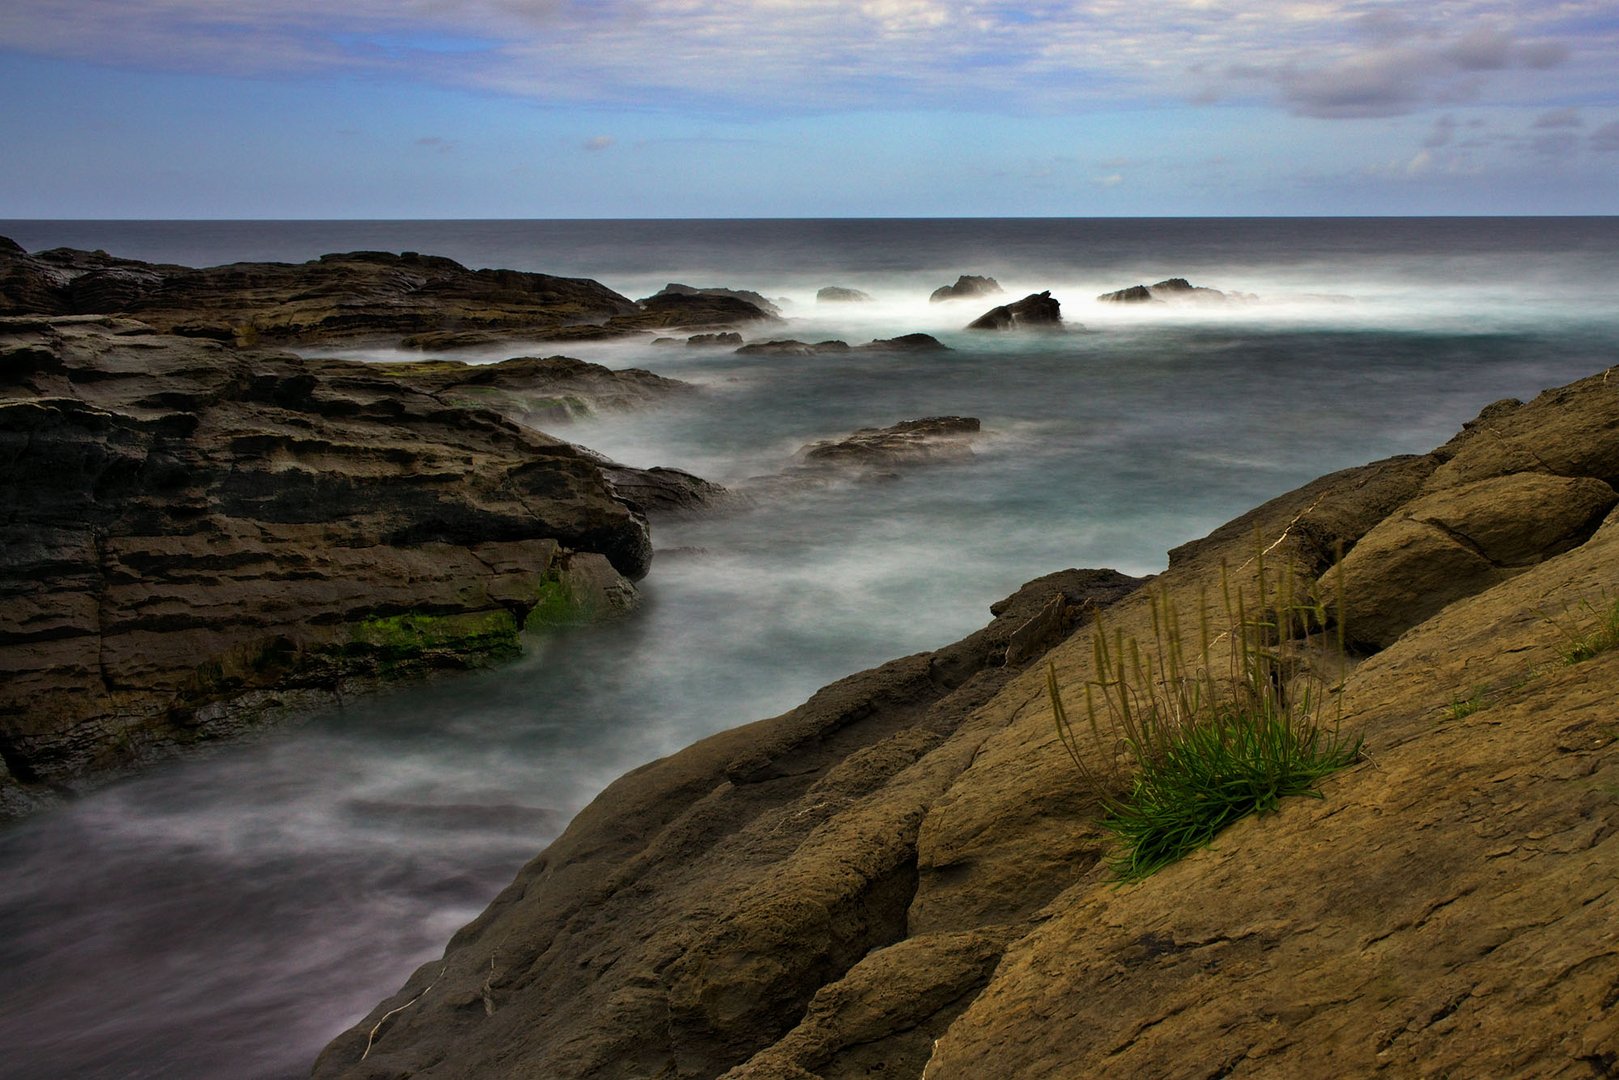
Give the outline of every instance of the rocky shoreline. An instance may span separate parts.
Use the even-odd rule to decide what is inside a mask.
[[[1570,665],[1559,651],[1568,628],[1546,614],[1612,595],[1619,555],[1619,391],[1601,374],[1523,404],[1498,402],[1440,449],[1322,477],[1171,553],[1170,568],[1145,588],[1105,571],[1072,571],[1034,582],[1000,606],[990,627],[944,650],[901,659],[833,684],[787,714],[725,732],[632,772],[605,790],[447,949],[320,1055],[316,1077],[724,1077],[728,1080],[1009,1076],[1602,1075],[1619,1057],[1619,960],[1610,943],[1619,918],[1619,734],[1612,707],[1619,648]],[[1097,612],[1112,629],[1149,639],[1154,596],[1190,611],[1219,588],[1223,568],[1252,566],[1256,540],[1271,566],[1313,581],[1347,548],[1348,621],[1376,616],[1381,636],[1345,658],[1342,728],[1366,739],[1363,760],[1325,783],[1324,800],[1291,799],[1142,883],[1119,887],[1104,870],[1097,808],[1057,743],[1045,677],[1076,690],[1091,678]],[[1422,604],[1438,573],[1449,592]]]
[[[1104,570],[1068,570],[1035,580],[991,609],[992,623],[957,643],[843,678],[789,712],[709,737],[612,783],[444,951],[320,1054],[316,1077],[744,1078],[1425,1075],[1607,1075],[1619,1068],[1619,885],[1619,724],[1612,706],[1619,647],[1568,662],[1566,646],[1619,595],[1619,385],[1603,373],[1523,402],[1496,402],[1441,448],[1323,476],[1170,553],[1168,570],[1148,582]],[[430,256],[366,253],[193,271],[70,251],[29,253],[0,240],[0,456],[6,463],[0,543],[0,816],[18,816],[131,767],[301,711],[348,690],[509,657],[524,629],[626,611],[653,559],[648,519],[746,498],[674,469],[631,469],[538,430],[584,411],[639,407],[695,392],[677,381],[555,357],[382,365],[296,356],[288,346],[379,340],[435,348],[692,329],[691,345],[734,347],[730,327],[772,325],[757,293],[676,285],[637,303],[586,280],[468,269]],[[1324,640],[1300,645],[1341,675],[1342,729],[1366,741],[1363,760],[1324,783],[1324,800],[1290,799],[1142,883],[1119,886],[1106,873],[1098,807],[1059,745],[1046,678],[1079,696],[1094,681],[1098,628],[1147,640],[1164,604],[1191,614],[1253,569],[1256,554],[1300,583],[1335,581],[1349,653]],[[935,416],[810,444],[764,491],[971,457],[978,419]],[[1061,327],[1058,301],[1039,293],[986,314],[983,329]],[[1247,300],[1170,279],[1109,302]],[[847,344],[773,340],[754,352],[806,358]],[[940,343],[915,334],[859,348],[934,351]]]

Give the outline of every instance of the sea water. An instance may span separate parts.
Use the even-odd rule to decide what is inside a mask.
[[[586,418],[552,432],[635,466],[673,465],[739,488],[786,468],[801,445],[854,430],[929,415],[975,415],[985,428],[972,460],[904,470],[888,480],[779,490],[731,513],[657,524],[643,608],[622,622],[535,638],[512,665],[355,699],[253,740],[149,771],[0,833],[0,1077],[276,1077],[304,1075],[316,1051],[428,960],[614,776],[714,731],[786,710],[835,677],[954,640],[988,621],[988,605],[1030,578],[1062,568],[1111,566],[1138,575],[1163,569],[1166,550],[1325,472],[1438,445],[1489,402],[1541,390],[1619,364],[1619,219],[1364,219],[460,222],[0,222],[0,232],[31,250],[63,245],[188,266],[247,260],[301,261],[332,250],[414,250],[487,265],[592,278],[637,299],[669,283],[754,289],[779,302],[787,323],[749,335],[861,343],[916,331],[936,335],[951,352],[750,356],[636,340],[570,344],[561,351],[616,368],[645,367],[702,389],[639,412]],[[983,335],[962,328],[994,303],[1047,289],[1063,303],[1062,331]],[[1173,276],[1254,298],[1219,306],[1102,305],[1097,294]],[[932,304],[928,293],[964,273],[996,276],[1004,297]],[[864,290],[866,303],[816,302],[828,284]],[[560,349],[538,345],[469,354],[477,361]],[[386,350],[347,350],[363,360],[398,359]]]

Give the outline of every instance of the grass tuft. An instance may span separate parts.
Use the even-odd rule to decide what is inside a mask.
[[[1581,601],[1570,620],[1577,626],[1571,627],[1558,620],[1552,620],[1564,639],[1558,653],[1565,664],[1573,665],[1619,647],[1619,598],[1602,607],[1589,600]]]
[[[1338,731],[1338,694],[1307,662],[1309,641],[1327,634],[1327,607],[1318,600],[1300,600],[1290,575],[1269,581],[1260,556],[1256,604],[1222,577],[1226,626],[1217,634],[1209,622],[1207,597],[1200,598],[1196,645],[1190,646],[1174,605],[1161,592],[1152,598],[1153,640],[1147,645],[1098,624],[1093,641],[1095,678],[1085,686],[1086,730],[1076,731],[1069,719],[1053,665],[1046,678],[1060,740],[1103,807],[1102,823],[1115,842],[1109,868],[1123,881],[1138,880],[1210,841],[1219,831],[1248,814],[1273,810],[1284,797],[1320,794],[1312,789],[1322,777],[1357,760],[1362,741],[1344,739]],[[1225,672],[1217,674],[1211,661],[1214,644],[1223,640],[1230,646]]]

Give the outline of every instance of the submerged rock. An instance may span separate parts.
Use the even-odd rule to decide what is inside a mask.
[[[745,344],[734,351],[741,355],[809,356],[831,353],[844,353],[850,351],[850,347],[846,342],[839,340],[829,340],[811,344],[794,339],[782,339]]]
[[[931,335],[924,333],[911,333],[888,339],[878,339],[856,347],[860,351],[897,352],[937,352],[952,351],[949,347]]]
[[[802,447],[795,456],[805,467],[868,470],[930,462],[963,460],[974,456],[970,445],[982,431],[978,418],[947,416],[904,421],[888,427],[861,429],[841,439],[821,441]]]
[[[309,706],[347,684],[477,664],[516,653],[518,633],[538,606],[597,605],[602,612],[629,602],[652,557],[646,521],[591,454],[476,405],[480,386],[515,400],[559,365],[532,357],[482,368],[440,363],[408,371],[348,361],[316,360],[155,333],[141,324],[102,317],[0,318],[0,506],[0,672],[0,809],[15,814],[58,791]],[[589,381],[593,365],[560,364]]]
[[[833,286],[828,286],[818,290],[816,297],[818,302],[868,302],[873,299],[869,294],[856,289]]]
[[[997,306],[967,325],[968,330],[1005,330],[1054,327],[1061,324],[1060,303],[1046,291],[1038,294],[1032,294],[1012,304]]]
[[[961,275],[954,284],[940,287],[930,295],[930,302],[934,303],[1003,293],[1003,289],[994,278],[985,276]]]

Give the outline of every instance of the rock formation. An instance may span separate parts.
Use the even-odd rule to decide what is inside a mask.
[[[839,340],[830,340],[814,343],[808,343],[794,339],[780,339],[761,342],[751,342],[734,350],[739,355],[792,356],[810,356],[833,353],[845,353],[850,351],[849,343]]]
[[[1613,604],[1618,547],[1619,389],[1599,375],[1518,405],[1494,406],[1438,451],[1338,472],[1282,496],[1173,553],[1169,569],[1145,589],[1097,571],[1032,582],[986,631],[936,653],[907,657],[833,684],[791,712],[710,737],[612,784],[445,951],[322,1053],[317,1078],[517,1075],[805,1080],[856,1077],[1504,1076],[1609,1075],[1619,1060],[1619,875],[1618,647],[1571,665],[1563,650],[1595,605]],[[1289,798],[1277,812],[1245,819],[1146,881],[1119,887],[1105,872],[1097,803],[1057,742],[1047,672],[1076,700],[1092,679],[1096,628],[1151,642],[1155,608],[1174,607],[1191,626],[1229,573],[1239,587],[1254,576],[1256,551],[1304,585],[1318,577],[1361,648],[1342,657],[1326,642],[1297,642],[1341,678],[1342,730],[1365,741],[1365,759],[1324,781],[1321,800]],[[1427,559],[1447,567],[1445,595],[1429,604]],[[1337,549],[1348,549],[1343,574],[1329,570]]]
[[[834,286],[828,286],[818,290],[816,298],[818,302],[868,302],[873,299],[869,294],[856,289]]]
[[[985,276],[961,275],[953,285],[941,286],[930,295],[930,302],[935,303],[959,299],[966,299],[979,296],[999,294],[1003,292],[1002,288],[994,278]]]
[[[1049,328],[1061,325],[1060,303],[1047,291],[1037,294],[1032,294],[1009,305],[999,305],[967,325],[968,330],[1009,330],[1031,328]]]
[[[777,304],[756,291],[714,287],[694,287],[679,283],[668,283],[656,296],[671,294],[718,296],[739,299],[751,304],[771,316],[781,316],[781,310]]]
[[[1194,302],[1210,304],[1223,304],[1235,302],[1250,302],[1257,299],[1253,294],[1223,291],[1210,288],[1191,285],[1186,278],[1169,278],[1151,285],[1137,285],[1098,296],[1097,301],[1111,303],[1143,303]]]
[[[586,415],[639,408],[696,391],[694,386],[641,369],[614,369],[564,356],[513,358],[495,363],[474,365],[452,360],[377,363],[368,370],[396,377],[448,404],[491,410],[530,427],[545,428]]]
[[[674,477],[638,475],[499,415],[526,415],[563,382],[602,401],[670,391],[656,376],[617,374],[562,358],[522,359],[480,368],[451,364],[385,366],[299,357],[152,332],[142,324],[105,317],[13,317],[0,320],[0,685],[0,813],[18,813],[54,792],[304,706],[348,681],[400,677],[442,666],[464,666],[515,652],[520,628],[630,604],[651,557],[646,521],[634,506],[664,507],[649,489],[695,487]]]
[[[949,416],[904,421],[885,428],[864,428],[840,439],[816,442],[800,449],[796,456],[801,465],[812,469],[871,470],[924,462],[955,461],[973,457],[971,442],[980,434],[981,424],[977,418]]]
[[[431,350],[496,346],[515,341],[563,341],[623,336],[674,328],[715,330],[774,320],[774,313],[731,291],[662,292],[637,304],[594,281],[507,270],[470,270],[447,258],[411,253],[358,252],[326,255],[305,264],[245,263],[199,269],[118,259],[103,253],[56,249],[30,255],[9,240],[0,245],[0,314],[125,314],[163,332],[245,345],[381,342]]]

